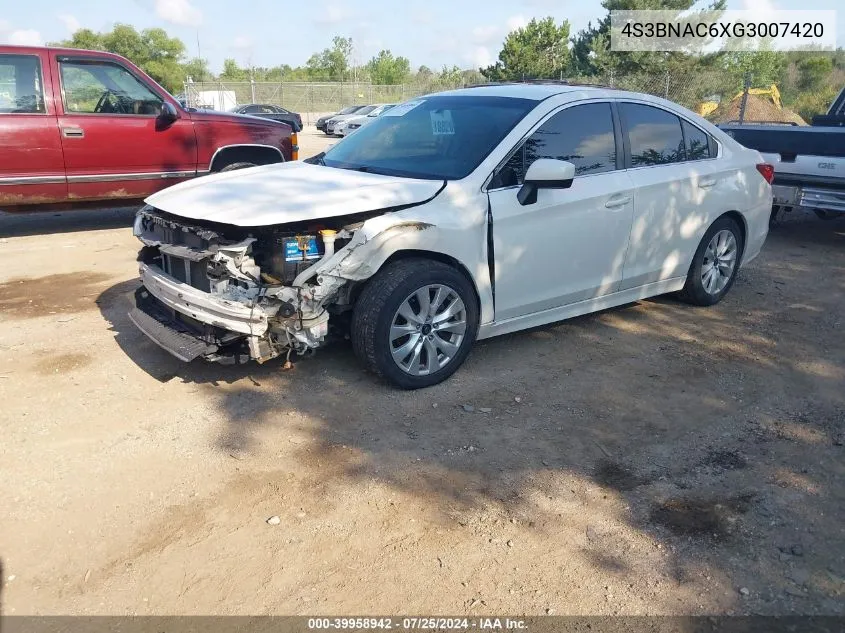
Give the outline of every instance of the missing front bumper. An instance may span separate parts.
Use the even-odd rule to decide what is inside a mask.
[[[249,356],[243,337],[219,332],[216,328],[199,323],[189,324],[150,294],[143,286],[134,293],[134,305],[128,315],[133,324],[154,343],[181,361],[190,362],[198,358],[228,364],[248,362]]]

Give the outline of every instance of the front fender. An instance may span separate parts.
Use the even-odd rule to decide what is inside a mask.
[[[439,255],[458,262],[468,273],[479,295],[482,324],[493,320],[492,294],[487,259],[487,229],[486,210],[480,208],[478,213],[461,216],[456,222],[454,209],[441,219],[435,209],[429,209],[426,213],[412,214],[397,213],[384,215],[368,220],[353,236],[350,242],[331,257],[315,267],[314,274],[317,278],[318,283],[322,284],[321,278],[332,277],[355,282],[364,281],[375,275],[388,259],[401,251],[416,251]]]

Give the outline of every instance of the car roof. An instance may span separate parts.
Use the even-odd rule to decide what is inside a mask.
[[[52,46],[42,46],[12,45],[0,44],[0,49],[9,54],[35,54],[45,51],[49,51],[58,54],[65,54],[69,56],[90,54],[106,58],[121,59],[126,59],[119,55],[105,51],[86,49],[72,48]]]
[[[594,91],[599,92],[613,89],[600,86],[589,85],[569,84],[561,82],[536,83],[514,82],[512,83],[498,83],[481,85],[435,93],[437,95],[462,96],[480,96],[520,98],[540,101],[552,96],[577,91]]]

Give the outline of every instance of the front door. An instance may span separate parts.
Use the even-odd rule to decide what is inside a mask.
[[[551,115],[521,144],[493,177],[489,191],[493,222],[495,273],[495,320],[499,321],[539,312],[614,292],[621,281],[633,214],[633,188],[627,173],[621,169],[621,146],[617,148],[618,132],[610,102],[595,102],[563,108]],[[540,189],[535,203],[522,206],[516,198],[527,168],[539,157],[569,161],[576,166],[576,177],[569,189]]]
[[[165,97],[124,65],[116,61],[81,57],[56,57],[56,65],[61,87],[62,101],[59,118],[68,182],[69,198],[82,200],[140,198],[196,174],[196,141],[192,123],[187,113],[179,109],[181,118],[166,124],[159,116]]]

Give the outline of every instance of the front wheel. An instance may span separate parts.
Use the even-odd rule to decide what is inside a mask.
[[[356,302],[351,326],[353,350],[366,367],[395,385],[405,389],[416,389],[437,384],[452,375],[465,360],[477,335],[479,316],[475,293],[469,280],[457,269],[441,262],[422,259],[407,259],[388,264],[369,281]]]
[[[220,172],[226,172],[231,171],[248,168],[256,166],[256,164],[251,162],[242,161],[229,164],[220,169]]]
[[[706,232],[697,249],[690,267],[685,285],[679,295],[682,300],[695,305],[707,306],[716,304],[725,296],[734,283],[739,267],[744,246],[743,235],[737,222],[729,217],[723,217],[716,221]]]

